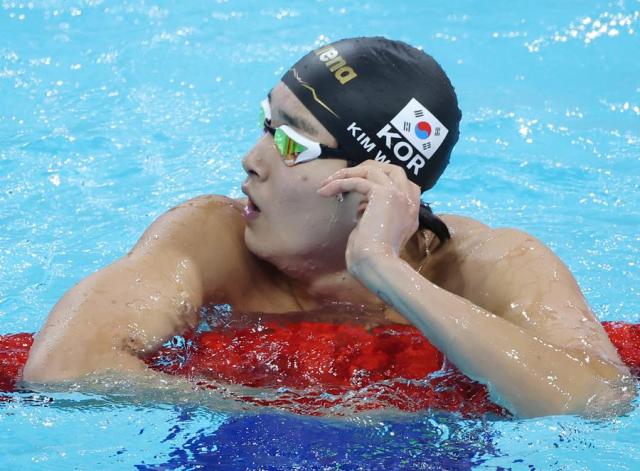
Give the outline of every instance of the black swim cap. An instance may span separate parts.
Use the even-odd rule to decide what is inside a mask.
[[[461,114],[454,89],[442,68],[432,57],[405,43],[380,37],[344,39],[310,52],[285,73],[281,80],[333,136],[349,156],[351,166],[371,158],[403,166],[409,179],[418,184],[423,191],[431,188],[443,172],[449,161],[451,151],[458,139]]]

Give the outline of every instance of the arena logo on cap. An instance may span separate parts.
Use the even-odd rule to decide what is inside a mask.
[[[346,61],[333,46],[327,46],[316,50],[315,53],[321,62],[323,62],[330,72],[334,72],[334,77],[343,85],[357,77],[357,74],[352,67],[349,66]]]
[[[414,174],[418,175],[419,170],[426,165],[425,159],[429,160],[441,145],[448,133],[448,129],[424,106],[413,97],[400,111],[397,115],[376,134],[393,153],[398,160],[405,162],[408,170],[413,170]]]

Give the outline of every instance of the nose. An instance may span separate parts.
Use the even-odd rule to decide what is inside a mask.
[[[243,168],[249,177],[256,177],[260,182],[267,178],[268,170],[267,155],[269,151],[267,142],[268,140],[268,136],[263,136],[243,158],[242,163]]]

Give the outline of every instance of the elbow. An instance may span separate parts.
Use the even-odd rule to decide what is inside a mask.
[[[571,401],[558,405],[556,412],[551,413],[555,415],[569,414],[576,415],[586,418],[593,419],[611,418],[627,414],[632,411],[634,402],[637,394],[637,387],[634,377],[623,377],[614,383],[604,383],[599,377],[591,389],[585,394],[575,394]]]
[[[579,414],[587,418],[611,418],[627,414],[633,410],[635,400],[637,396],[637,387],[635,379],[630,376],[625,376],[618,383],[608,385],[602,390],[588,398]]]
[[[619,416],[629,413],[633,408],[633,404],[637,396],[637,383],[636,379],[625,366],[618,364],[604,363],[599,365],[593,378],[593,387],[589,388],[582,408],[579,414],[585,417],[603,418]]]
[[[20,379],[22,382],[30,384],[48,384],[55,383],[74,378],[74,375],[65,374],[56,368],[46,362],[37,359],[30,356],[22,371]]]
[[[51,372],[51,369],[46,367],[46,363],[43,359],[40,351],[36,342],[31,348],[26,362],[20,374],[20,380],[29,383],[42,383],[47,381],[48,377],[47,372]]]
[[[34,361],[30,358],[23,368],[20,380],[27,383],[36,384],[41,384],[55,382],[61,380],[56,375],[52,375],[52,370],[44,365],[40,362]]]
[[[76,379],[81,375],[78,366],[78,360],[61,355],[59,352],[52,351],[50,347],[39,340],[37,337],[36,341],[30,350],[28,358],[23,368],[20,376],[20,380],[25,383],[32,384],[51,384]]]
[[[532,418],[555,415],[575,415],[587,418],[611,418],[627,414],[632,411],[637,394],[637,385],[634,376],[621,374],[615,381],[605,381],[597,375],[592,376],[578,388],[567,388],[561,391],[555,388],[551,391],[547,390],[547,394],[543,393],[536,397],[520,398],[509,405],[507,400],[500,403],[518,418]]]

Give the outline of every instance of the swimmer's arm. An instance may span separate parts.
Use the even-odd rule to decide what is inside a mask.
[[[116,368],[110,368],[97,373],[67,380],[32,382],[22,380],[20,386],[31,391],[40,391],[44,394],[55,392],[65,392],[71,389],[77,392],[86,392],[100,395],[111,404],[138,405],[150,404],[155,406],[159,404],[204,406],[219,411],[229,411],[246,410],[250,407],[240,399],[247,394],[244,386],[220,384],[212,381],[196,382],[185,377],[172,375],[149,368],[142,360],[130,355]]]
[[[439,287],[416,273],[405,261],[393,256],[376,255],[360,259],[350,270],[366,286],[398,311],[413,324],[466,375],[487,385],[493,400],[505,407],[517,416],[526,417],[560,414],[584,414],[597,413],[600,406],[607,405],[612,407],[633,399],[633,387],[624,374],[624,370],[611,363],[601,362],[594,368],[562,349],[534,336],[520,327],[468,301]]]
[[[36,337],[23,372],[23,379],[32,382],[52,382],[76,378],[99,371],[113,369],[132,372],[144,368],[144,364],[139,358],[159,347],[167,339],[195,326],[199,310],[205,301],[215,301],[224,288],[225,279],[233,280],[232,263],[227,259],[235,253],[228,247],[232,242],[228,232],[239,230],[228,225],[229,200],[219,197],[199,197],[184,203],[160,216],[145,232],[134,248],[124,257],[84,279],[67,291],[50,312],[44,326]],[[218,243],[207,243],[207,239]]]
[[[256,388],[207,380],[197,381],[180,376],[173,375],[150,369],[139,359],[132,357],[130,367],[106,370],[99,373],[76,378],[71,381],[62,381],[42,383],[22,381],[21,387],[33,391],[40,391],[46,395],[51,393],[73,391],[100,395],[102,400],[107,400],[110,404],[135,405],[149,405],[156,407],[160,404],[203,407],[223,413],[245,412],[259,406],[260,401],[256,401],[254,406],[251,399],[258,393]]]
[[[170,337],[195,325],[202,297],[197,273],[192,262],[181,253],[158,252],[151,265],[146,255],[131,254],[89,276],[70,289],[52,309],[43,327],[36,337],[23,372],[23,378],[30,382],[54,382],[77,378],[87,374],[110,369],[125,371],[136,371],[142,363],[138,358],[154,350]]]

